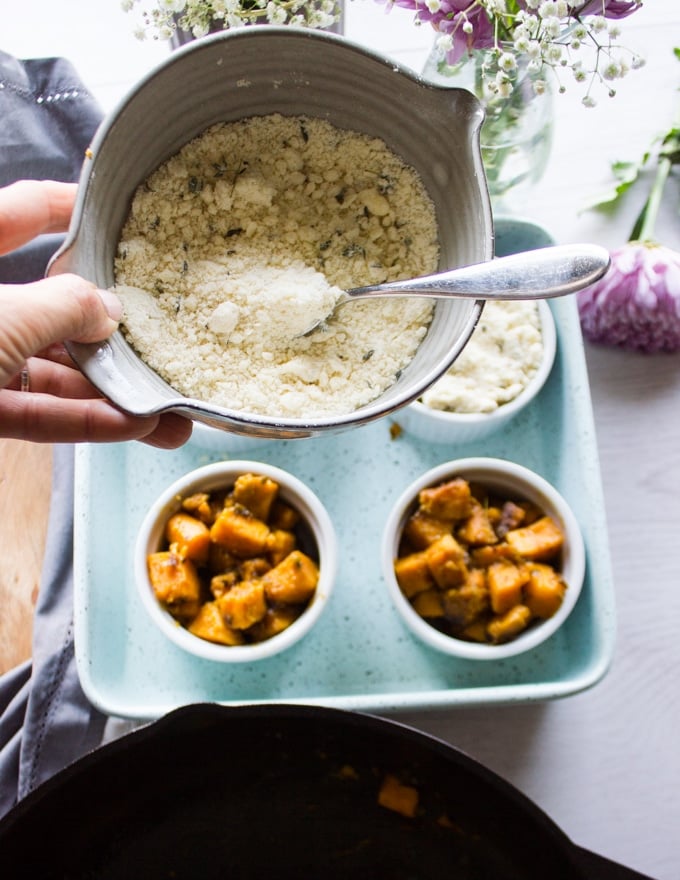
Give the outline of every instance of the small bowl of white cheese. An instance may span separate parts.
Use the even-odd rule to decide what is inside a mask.
[[[555,360],[557,341],[555,322],[550,306],[546,301],[491,301],[486,303],[481,317],[465,349],[449,370],[416,401],[402,410],[399,416],[400,427],[421,439],[435,443],[466,442],[483,438],[499,430],[534,400],[547,381]]]

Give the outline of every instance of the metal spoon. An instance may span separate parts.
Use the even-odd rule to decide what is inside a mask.
[[[573,293],[595,282],[604,275],[610,265],[610,255],[604,247],[588,244],[572,244],[547,247],[511,255],[419,278],[385,283],[346,290],[337,300],[331,313],[324,318],[316,320],[300,335],[306,336],[325,323],[341,307],[348,303],[374,297],[395,296],[420,296],[434,298],[471,298],[479,300],[524,300],[550,298]]]

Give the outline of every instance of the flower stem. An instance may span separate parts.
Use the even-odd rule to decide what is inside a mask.
[[[658,163],[655,178],[647,200],[640,215],[633,229],[629,241],[650,242],[654,240],[654,232],[659,210],[663,197],[664,188],[669,175],[672,163],[669,157],[662,157]]]
[[[654,231],[667,180],[674,165],[680,164],[680,113],[678,118],[663,139],[657,158],[657,168],[655,177],[647,199],[630,234],[629,241],[654,242]]]

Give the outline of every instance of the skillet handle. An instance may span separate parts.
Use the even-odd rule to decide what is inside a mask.
[[[638,872],[581,847],[575,846],[576,861],[583,870],[584,877],[594,880],[655,880],[649,876]]]

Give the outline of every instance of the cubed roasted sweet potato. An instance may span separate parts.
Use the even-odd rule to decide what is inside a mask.
[[[228,626],[240,630],[245,630],[252,626],[264,617],[267,611],[267,604],[262,580],[253,580],[249,581],[241,581],[215,600],[218,608]]]
[[[464,549],[452,535],[446,535],[429,546],[425,552],[429,569],[435,582],[440,589],[446,589],[463,584],[467,577],[466,554]]]
[[[509,498],[503,491],[459,477],[422,490],[418,496],[418,504],[408,517],[401,532],[394,570],[402,592],[408,597],[415,612],[441,631],[455,637],[485,643],[509,641],[536,620],[552,617],[562,601],[566,587],[559,573],[564,536],[557,522],[532,502],[520,497]]]
[[[437,486],[426,488],[419,492],[419,504],[424,512],[438,519],[455,521],[464,518],[469,515],[471,507],[471,492],[468,482],[461,478],[455,478]]]
[[[445,616],[455,629],[461,629],[469,626],[482,615],[486,614],[489,609],[489,594],[486,586],[484,572],[480,570],[470,571],[469,577],[463,586],[447,590],[443,595],[444,611]]]
[[[297,549],[298,540],[304,534],[306,540],[311,537],[309,527],[298,535],[296,530],[303,517],[292,505],[281,500],[277,481],[256,473],[247,473],[238,477],[232,485],[176,499],[181,506],[177,512],[167,515],[164,526],[164,540],[157,554],[149,554],[147,562],[159,600],[193,635],[220,644],[249,644],[267,639],[286,628],[303,613],[318,584],[319,568],[313,560]]]
[[[211,577],[210,582],[210,592],[214,598],[218,598],[242,579],[237,568],[233,569]]]
[[[261,557],[252,557],[241,562],[238,567],[238,572],[241,580],[253,580],[261,577],[269,571],[272,567],[271,563],[267,558]]]
[[[268,521],[272,506],[279,493],[279,485],[267,476],[248,473],[239,476],[235,482],[232,493],[234,501],[248,509],[254,516],[264,522]]]
[[[289,627],[300,616],[304,610],[304,606],[290,605],[283,605],[270,608],[268,608],[266,615],[256,624],[248,630],[248,636],[256,642],[260,642],[279,634]]]
[[[246,640],[241,632],[227,625],[220,611],[216,602],[206,602],[200,609],[198,613],[190,623],[187,628],[189,632],[198,637],[214,643],[232,646],[244,644]]]
[[[300,515],[295,509],[285,502],[278,498],[272,506],[268,522],[271,529],[280,529],[292,531],[300,520]]]
[[[208,562],[208,567],[211,573],[221,573],[230,571],[237,568],[241,560],[235,556],[224,546],[216,543],[211,540]]]
[[[531,612],[526,605],[516,605],[504,614],[495,617],[488,623],[487,630],[490,639],[493,643],[500,644],[511,640],[525,630],[531,621],[532,617]]]
[[[194,564],[191,560],[180,558],[176,553],[169,551],[160,551],[147,555],[147,565],[150,582],[157,599],[179,620],[184,621],[194,618],[200,606],[201,584]]]
[[[187,497],[182,500],[182,509],[191,515],[199,519],[207,525],[211,525],[220,508],[213,503],[208,493],[196,493]]]
[[[171,516],[166,524],[165,537],[169,545],[174,548],[180,557],[190,559],[200,564],[206,563],[209,555],[211,541],[209,528],[199,519],[185,512],[180,511]]]
[[[403,538],[413,550],[423,550],[440,538],[452,533],[452,521],[442,520],[418,510],[406,520],[403,531]]]
[[[383,780],[378,793],[378,803],[383,807],[398,813],[408,818],[416,817],[419,801],[419,791],[413,786],[407,785],[401,782],[393,774],[387,774]]]
[[[522,600],[522,589],[529,579],[529,574],[525,565],[518,565],[505,561],[493,563],[487,570],[487,581],[492,611],[496,614],[503,614],[515,605],[519,604]]]
[[[530,525],[508,531],[505,540],[518,554],[528,560],[545,560],[553,558],[561,551],[564,541],[563,532],[557,523],[550,517],[546,515],[539,518]]]
[[[458,634],[462,638],[469,641],[481,643],[488,643],[488,635],[487,631],[488,619],[487,615],[481,615],[463,628]]]
[[[274,529],[269,532],[266,540],[265,549],[266,553],[274,566],[280,562],[296,548],[297,542],[295,534],[289,530],[279,529]]]
[[[309,556],[298,550],[294,550],[281,562],[262,577],[266,597],[273,603],[292,604],[299,604],[308,602],[315,592],[319,577],[319,570],[317,565]]]
[[[458,538],[467,544],[472,545],[492,545],[498,543],[498,538],[488,515],[486,508],[474,498],[471,503],[471,513],[457,529],[456,533]]]
[[[266,544],[269,533],[269,527],[261,520],[252,515],[247,509],[239,506],[227,506],[220,513],[210,529],[210,536],[212,541],[226,548],[228,552],[238,557],[245,558],[264,555],[266,548]]]
[[[526,518],[526,512],[525,508],[511,501],[506,501],[501,508],[499,521],[494,525],[499,538],[504,538],[508,531],[520,527],[524,522]]]
[[[435,585],[434,579],[429,569],[427,551],[420,551],[396,559],[394,565],[395,575],[401,590],[407,598],[411,598],[418,593],[429,589]]]
[[[529,578],[524,588],[524,602],[529,608],[534,617],[545,619],[552,617],[557,611],[561,605],[566,591],[566,585],[560,574],[548,565],[535,563],[528,566]]]
[[[428,618],[436,618],[444,616],[444,605],[441,591],[435,588],[418,593],[414,597],[412,603],[414,609],[421,617]]]
[[[518,555],[514,549],[508,544],[504,542],[500,542],[496,544],[472,548],[470,554],[471,564],[477,567],[486,568],[495,563],[503,561],[515,562],[519,559]]]

